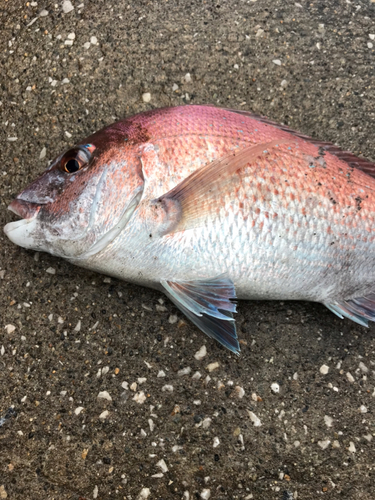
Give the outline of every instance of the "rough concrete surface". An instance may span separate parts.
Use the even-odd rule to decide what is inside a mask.
[[[318,303],[242,302],[236,319],[243,353],[237,358],[200,333],[162,294],[80,270],[57,258],[20,249],[0,235],[0,498],[17,499],[252,499],[256,500],[375,499],[375,351],[375,327],[363,328],[347,320],[340,320]],[[18,191],[45,169],[49,160],[83,137],[120,117],[156,107],[195,102],[250,110],[374,159],[374,96],[375,4],[364,0],[298,1],[187,0],[46,1],[0,0],[0,227],[15,217],[5,209]],[[201,360],[194,356],[204,345],[207,352]],[[141,97],[149,92],[149,103]]]

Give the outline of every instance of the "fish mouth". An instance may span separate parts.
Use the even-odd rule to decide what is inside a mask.
[[[31,219],[35,217],[38,213],[40,209],[40,204],[33,203],[20,199],[16,199],[12,201],[8,207],[8,209],[14,213],[18,216],[23,219]]]

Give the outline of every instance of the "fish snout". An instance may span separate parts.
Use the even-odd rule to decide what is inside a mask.
[[[30,219],[37,215],[40,209],[40,204],[30,202],[23,199],[17,198],[12,201],[8,207],[8,209],[23,219]]]

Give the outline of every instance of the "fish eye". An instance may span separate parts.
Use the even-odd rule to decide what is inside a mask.
[[[71,173],[77,172],[80,168],[79,162],[75,159],[69,159],[65,164],[64,168],[66,172]]]
[[[88,164],[92,156],[91,152],[88,148],[84,147],[78,147],[68,151],[64,154],[61,160],[61,167],[65,172],[70,174],[74,173],[78,171]]]

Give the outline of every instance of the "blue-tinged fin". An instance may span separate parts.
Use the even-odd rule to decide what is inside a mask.
[[[363,326],[368,326],[368,321],[375,321],[375,294],[370,294],[367,296],[353,299],[346,301],[331,303],[324,303],[324,305],[342,319],[346,317]]]
[[[160,280],[163,286],[166,294],[185,315],[198,327],[210,337],[215,339],[227,348],[236,354],[239,354],[240,348],[237,337],[235,321],[232,314],[236,311],[236,303],[232,300],[236,298],[235,288],[233,282],[225,276],[220,276],[216,278],[191,281],[174,281]]]

